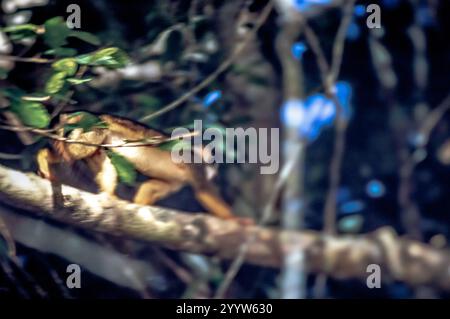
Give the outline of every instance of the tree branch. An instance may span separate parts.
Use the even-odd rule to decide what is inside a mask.
[[[331,236],[312,231],[282,231],[271,228],[253,226],[247,227],[231,221],[226,221],[201,214],[188,214],[169,209],[147,206],[141,206],[120,200],[116,200],[101,194],[91,194],[65,185],[61,187],[64,202],[63,208],[55,208],[51,183],[33,174],[27,174],[0,165],[0,199],[11,206],[86,229],[158,244],[171,249],[216,256],[225,259],[232,259],[238,252],[238,247],[250,237],[255,235],[255,240],[251,241],[245,258],[248,263],[263,266],[278,267],[282,265],[282,254],[280,243],[284,240],[292,240],[302,244],[305,252],[308,270],[315,273],[322,272],[337,279],[356,278],[364,279],[369,275],[366,271],[368,264],[379,264],[382,270],[382,281],[397,280],[414,285],[432,285],[450,291],[450,253],[419,242],[400,238],[389,228],[382,228],[370,234],[355,236]]]

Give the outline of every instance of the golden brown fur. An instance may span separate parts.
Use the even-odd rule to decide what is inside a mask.
[[[196,164],[174,163],[169,152],[153,146],[137,146],[135,147],[111,147],[110,150],[121,155],[134,165],[137,171],[151,178],[140,185],[134,197],[134,202],[145,205],[150,205],[170,194],[178,190],[185,185],[191,185],[200,203],[209,211],[219,217],[227,219],[234,217],[229,206],[223,200],[212,184],[207,180],[204,166]],[[101,191],[114,196],[118,178],[116,170],[106,153],[105,148],[58,141],[53,141],[53,150],[44,149],[39,152],[37,158],[40,174],[49,179],[56,179],[52,165],[61,162],[72,163],[76,161],[83,160],[94,174],[95,181]],[[105,144],[120,143],[125,141],[164,137],[162,133],[130,120],[106,114],[97,116],[107,124],[107,128],[95,128],[88,132],[78,128],[72,131],[68,137],[75,140],[96,144]],[[80,120],[81,116],[70,116],[66,114],[60,116],[60,123],[76,123]],[[63,129],[58,132],[62,136]]]

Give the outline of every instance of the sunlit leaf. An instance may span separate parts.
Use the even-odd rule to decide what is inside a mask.
[[[103,66],[107,68],[114,69],[124,67],[129,61],[129,59],[125,52],[115,47],[110,47],[112,48],[107,48],[97,51],[93,53],[81,55],[76,58],[76,61],[80,64],[90,65],[95,66]]]
[[[112,151],[108,151],[107,154],[116,170],[120,181],[128,185],[133,185],[136,181],[137,176],[137,172],[134,166],[124,157]]]
[[[39,31],[39,26],[32,24],[23,24],[19,25],[9,26],[1,29],[1,31],[11,34],[9,36],[12,41],[17,41],[26,38],[34,37]]]
[[[18,116],[24,125],[33,127],[38,128],[45,128],[49,126],[50,120],[50,116],[43,104],[37,102],[23,101],[16,101],[11,104],[11,111],[18,115]]]
[[[102,49],[95,52],[94,55],[95,58],[98,59],[109,57],[113,55],[119,51],[120,49],[116,47],[110,47],[108,48]]]
[[[49,94],[54,94],[58,92],[63,88],[65,81],[66,73],[64,72],[60,72],[53,74],[47,82],[45,88],[45,92]]]
[[[19,25],[15,25],[6,27],[0,30],[6,33],[11,33],[25,31],[31,31],[35,33],[38,31],[39,27],[39,26],[32,24],[23,24]]]
[[[87,65],[91,63],[93,60],[93,54],[84,54],[76,57],[76,62],[83,65]]]
[[[56,71],[62,72],[66,74],[68,76],[72,76],[76,73],[78,65],[74,58],[65,58],[55,62],[52,64],[52,68]]]
[[[92,78],[80,78],[82,79],[74,78],[67,78],[67,82],[71,83],[69,84],[77,85],[81,84],[86,83],[92,80]]]

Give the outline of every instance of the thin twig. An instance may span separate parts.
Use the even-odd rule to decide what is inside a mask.
[[[413,238],[419,239],[423,238],[421,227],[421,215],[417,204],[412,195],[414,184],[413,177],[415,162],[416,160],[410,155],[410,151],[407,143],[407,132],[405,131],[406,119],[400,116],[400,119],[396,119],[395,124],[392,120],[390,127],[393,136],[399,171],[398,176],[399,181],[397,189],[397,201],[400,208],[400,215],[401,223],[406,233]],[[394,91],[397,84],[397,80],[392,63],[392,58],[386,48],[379,40],[380,35],[373,30],[371,30],[369,42],[373,64],[383,92],[386,97],[386,102],[391,112],[391,118],[396,117],[401,109],[397,104],[394,97]],[[398,122],[401,122],[399,126]]]
[[[31,63],[46,64],[52,63],[55,61],[52,59],[41,58],[33,57],[22,57],[6,55],[0,55],[0,60],[3,60],[17,62]]]
[[[331,67],[329,66],[319,40],[316,34],[312,28],[305,24],[305,36],[315,56],[321,75],[323,85],[327,94],[330,95],[336,105],[337,121],[335,133],[335,144],[333,152],[332,161],[330,167],[329,190],[327,194],[324,212],[325,224],[325,229],[330,232],[334,232],[336,215],[336,195],[340,180],[340,172],[345,145],[345,134],[347,125],[346,121],[342,117],[342,106],[337,99],[335,93],[332,89],[336,80],[339,76],[342,60],[346,31],[353,15],[353,9],[355,0],[350,0],[342,10],[344,15],[342,19],[334,41]]]
[[[262,226],[270,220],[273,209],[284,185],[285,185],[289,178],[293,169],[297,167],[297,162],[303,148],[302,144],[298,149],[294,151],[294,156],[290,158],[288,162],[283,167],[278,177],[270,197],[264,208],[261,218],[256,225]],[[254,233],[241,246],[240,244],[239,252],[227,271],[225,277],[216,292],[214,298],[219,299],[223,298],[226,292],[239,271],[245,260],[246,255],[250,247],[254,242],[256,238],[256,233]]]
[[[12,154],[0,152],[0,159],[5,160],[14,160],[21,159],[23,156],[20,154]]]
[[[343,17],[335,38],[332,54],[332,63],[330,72],[329,76],[329,80],[332,84],[335,82],[339,75],[342,63],[343,57],[345,39],[348,31],[348,28],[351,22],[353,17],[354,7],[356,0],[349,0],[343,9]]]
[[[166,137],[162,136],[149,139],[129,140],[124,141],[120,143],[112,144],[93,143],[65,137],[50,133],[55,130],[40,129],[28,127],[21,127],[4,125],[0,125],[0,129],[16,132],[26,131],[58,141],[70,144],[78,144],[88,146],[106,148],[136,147],[155,146],[161,145],[161,144],[186,138],[195,136],[200,133],[197,131],[171,137]]]
[[[413,188],[412,181],[415,167],[423,158],[414,157],[415,151],[409,153],[406,148],[402,148],[399,155],[401,162],[399,175],[400,181],[399,189],[397,195],[400,206],[409,214],[403,216],[403,220],[404,226],[410,236],[416,239],[422,239],[422,235],[419,227],[420,221],[420,214],[419,209],[412,197]],[[445,114],[450,108],[450,93],[435,109],[428,114],[422,126],[419,130],[419,134],[422,135],[423,139],[416,150],[423,149],[427,147],[431,133]]]
[[[443,117],[445,114],[450,108],[450,93],[438,106],[429,113],[419,131],[422,135],[424,139],[423,144],[424,145],[428,144],[428,143],[431,133],[438,123]]]
[[[304,29],[306,39],[311,48],[312,52],[315,54],[316,60],[321,76],[322,81],[325,86],[325,90],[327,91],[330,89],[326,87],[327,83],[326,75],[329,74],[330,67],[328,63],[324,53],[317,35],[305,20],[304,28],[305,26],[305,31]]]
[[[342,162],[345,149],[345,137],[348,123],[347,120],[337,117],[335,133],[335,142],[329,170],[329,187],[326,199],[324,211],[324,228],[327,233],[332,234],[336,232],[336,210],[338,189],[340,182]]]
[[[306,25],[305,36],[312,50],[316,57],[325,91],[333,100],[336,106],[336,116],[335,137],[333,153],[329,169],[329,186],[324,207],[324,231],[329,234],[334,234],[336,231],[336,213],[337,199],[336,199],[341,177],[341,170],[344,152],[345,152],[345,138],[348,122],[342,116],[343,109],[339,102],[333,89],[335,82],[339,75],[342,63],[345,39],[349,25],[353,15],[355,0],[349,0],[342,10],[343,16],[333,44],[332,58],[331,67],[329,67],[317,36],[313,30]],[[316,279],[314,286],[314,295],[317,297],[323,297],[327,279],[326,274],[320,274]]]
[[[174,109],[179,106],[183,103],[206,87],[233,64],[238,57],[243,51],[252,38],[254,37],[259,29],[264,23],[268,17],[273,8],[273,2],[270,0],[257,20],[254,27],[246,36],[236,47],[229,57],[219,65],[219,67],[196,86],[190,90],[174,101],[163,107],[159,110],[155,112],[145,116],[140,119],[142,121],[147,121],[153,119],[162,115]]]

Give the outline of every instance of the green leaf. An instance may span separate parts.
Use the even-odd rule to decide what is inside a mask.
[[[61,47],[59,48],[51,49],[44,52],[44,54],[49,55],[53,55],[59,57],[72,57],[76,55],[77,54],[77,50],[72,48],[67,48]]]
[[[64,129],[65,133],[67,133],[71,131],[76,128],[82,128],[83,132],[90,131],[95,128],[107,128],[107,124],[100,119],[100,118],[93,114],[86,112],[81,111],[79,112],[75,112],[69,115],[68,118],[70,119],[74,117],[81,116],[80,120],[76,123],[65,124]]]
[[[136,181],[137,176],[137,172],[134,166],[124,157],[112,151],[107,151],[108,156],[110,159],[118,174],[120,181],[128,185],[132,186]]]
[[[76,62],[82,65],[89,65],[93,60],[93,54],[84,54],[76,57]]]
[[[113,48],[108,48],[104,49],[88,54],[82,55],[78,57],[77,58],[77,62],[81,64],[100,65],[107,63],[108,63],[109,60],[112,60],[112,55],[114,55],[118,50],[118,48],[112,47]]]
[[[55,17],[48,20],[44,23],[45,30],[44,37],[44,41],[49,47],[55,49],[64,46],[67,42],[66,38],[70,35],[71,31],[67,26],[62,17]]]
[[[47,82],[45,88],[45,92],[49,94],[54,94],[60,91],[63,87],[65,82],[66,74],[65,72],[58,72],[54,74],[53,74]]]
[[[93,45],[98,46],[101,44],[100,40],[94,35],[91,33],[79,31],[72,31],[69,36],[78,38],[79,39],[85,42],[89,43]]]
[[[115,47],[102,49],[93,53],[81,55],[76,58],[76,61],[80,64],[90,65],[95,66],[103,66],[107,68],[114,69],[121,68],[125,66],[129,61],[129,59],[125,52]]]
[[[0,91],[3,95],[12,101],[20,101],[22,96],[26,94],[26,92],[18,88],[14,87],[10,87],[8,88],[1,88]]]
[[[11,111],[18,115],[18,116],[24,125],[33,127],[38,128],[44,128],[48,127],[51,118],[48,112],[43,104],[37,102],[21,101],[16,101],[11,104]]]
[[[80,79],[76,78],[67,78],[67,82],[71,83],[69,84],[77,85],[85,83],[90,81],[94,78],[84,78]]]
[[[13,41],[17,41],[26,38],[35,37],[36,35],[39,31],[39,26],[32,24],[20,24],[22,25],[9,26],[2,29],[1,30],[6,33],[10,33],[10,39]]]
[[[5,32],[6,33],[12,33],[17,32],[30,31],[35,33],[38,31],[39,27],[39,26],[32,24],[23,24],[19,25],[9,26],[1,29],[1,31]]]
[[[52,68],[56,71],[62,72],[66,74],[68,76],[72,76],[76,73],[78,65],[74,58],[65,58],[55,62],[52,64]]]
[[[11,34],[9,38],[10,38],[11,41],[19,41],[24,39],[33,38],[37,35],[36,34],[32,32],[26,31],[22,31],[24,32],[16,32]]]
[[[94,55],[96,59],[106,58],[111,56],[115,54],[119,51],[119,48],[115,47],[110,47],[108,48],[102,49],[95,52]]]

